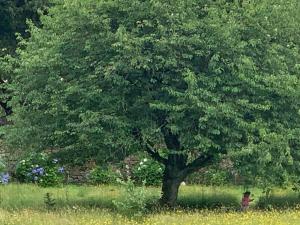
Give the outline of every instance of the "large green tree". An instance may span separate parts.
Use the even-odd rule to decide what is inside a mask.
[[[2,58],[7,54],[14,55],[15,50],[17,46],[17,38],[16,33],[17,33],[24,37],[28,37],[29,34],[25,32],[27,28],[26,20],[31,20],[37,25],[39,25],[39,16],[38,12],[39,8],[42,12],[46,10],[46,6],[49,4],[49,0],[0,0],[0,125],[3,125],[7,123],[6,116],[11,114],[13,109],[8,105],[8,101],[11,97],[11,93],[7,91],[7,83],[11,81],[11,77],[9,73],[5,70],[5,60]]]
[[[149,1],[133,0],[63,0],[50,10],[49,15],[42,17],[43,28],[30,27],[31,37],[28,41],[22,41],[18,59],[13,62],[15,96],[12,102],[14,106],[13,125],[6,128],[6,140],[24,149],[40,150],[53,148],[71,152],[75,155],[100,155],[106,160],[110,159],[109,155],[117,155],[124,151],[146,151],[155,159],[165,165],[161,202],[173,206],[177,198],[179,185],[187,175],[226,156],[232,156],[237,163],[258,165],[263,169],[273,165],[286,171],[295,166],[299,152],[298,140],[299,134],[300,56],[299,51],[300,31],[299,2],[295,0],[232,1],[218,0],[177,0],[167,1],[153,0]]]

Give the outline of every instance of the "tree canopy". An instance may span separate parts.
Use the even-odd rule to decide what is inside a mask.
[[[12,78],[10,73],[5,69],[5,61],[2,57],[8,54],[14,55],[17,45],[17,34],[18,34],[24,37],[28,37],[26,20],[30,20],[37,25],[39,25],[39,18],[38,9],[45,12],[46,7],[49,3],[48,0],[29,0],[25,1],[21,0],[0,0],[0,89],[0,125],[4,125],[7,124],[6,116],[10,115],[12,111],[11,107],[8,105],[8,101],[11,97],[11,93],[7,89],[7,83],[11,81]]]
[[[185,1],[177,0],[170,1],[110,0],[62,0],[49,10],[49,14],[41,17],[42,29],[31,25],[29,41],[21,41],[17,59],[10,59],[10,69],[14,76],[14,82],[11,86],[15,93],[12,102],[14,113],[11,119],[14,124],[4,128],[7,141],[24,149],[42,150],[52,148],[81,157],[97,157],[105,161],[136,151],[146,151],[154,158],[165,165],[162,201],[172,206],[176,200],[179,183],[190,173],[217,161],[223,157],[231,157],[244,172],[249,173],[259,166],[254,172],[262,176],[268,167],[275,166],[278,177],[299,167],[299,149],[300,41],[300,7],[297,0],[228,1],[222,0]]]

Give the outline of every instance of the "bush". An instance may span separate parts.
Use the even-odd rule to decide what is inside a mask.
[[[97,167],[90,171],[90,172],[88,176],[88,179],[90,183],[95,184],[116,184],[118,178],[122,177],[121,176],[120,174],[116,172],[110,167]]]
[[[60,166],[57,159],[52,159],[47,155],[43,153],[34,153],[19,162],[16,167],[16,178],[21,182],[31,183],[35,183],[39,185],[44,187],[55,186],[62,184],[64,177],[64,168]]]
[[[147,210],[146,205],[147,207],[147,197],[146,190],[144,185],[141,187],[136,187],[133,181],[129,179],[125,182],[126,181],[120,181],[120,182],[123,187],[123,196],[121,196],[121,199],[117,201],[113,201],[113,203],[118,211],[119,212],[127,216],[132,217],[139,217],[145,214]]]
[[[145,158],[140,161],[140,163],[134,166],[132,172],[133,179],[136,183],[140,185],[144,183],[147,186],[156,186],[160,185],[162,180],[163,174],[163,166],[157,162],[156,161]]]

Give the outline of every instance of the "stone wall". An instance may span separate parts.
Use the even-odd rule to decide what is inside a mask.
[[[7,150],[9,149],[2,143],[4,142],[0,140],[0,159],[4,161],[4,162],[7,167],[8,172],[13,172],[16,164],[17,162],[17,155],[19,155],[15,152]]]

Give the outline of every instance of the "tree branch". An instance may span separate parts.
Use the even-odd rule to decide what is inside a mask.
[[[196,171],[201,168],[205,167],[211,164],[212,164],[214,158],[213,155],[201,155],[192,162],[187,165],[181,172],[185,176]]]
[[[152,158],[165,165],[166,165],[167,161],[167,159],[166,159],[161,156],[160,155],[158,152],[159,151],[156,151],[147,141],[145,143],[144,142],[145,148],[148,153]]]
[[[165,165],[167,164],[167,159],[163,158],[159,153],[157,150],[155,150],[149,142],[148,140],[144,140],[143,136],[142,136],[141,132],[138,128],[134,128],[132,132],[133,135],[138,139],[140,143],[145,149],[148,154],[155,160]]]

